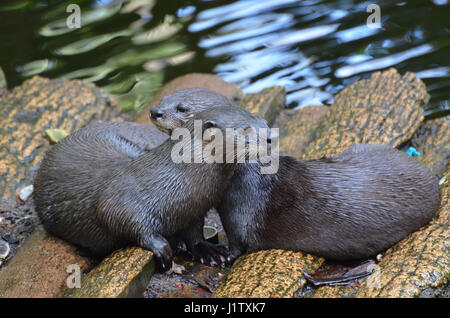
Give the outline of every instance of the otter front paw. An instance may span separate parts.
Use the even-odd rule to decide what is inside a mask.
[[[159,272],[164,272],[169,271],[172,267],[173,252],[171,247],[169,243],[165,238],[160,235],[156,234],[152,234],[144,239],[141,243],[142,247],[152,251],[154,255],[156,262],[156,267]]]
[[[204,264],[208,266],[219,266],[223,267],[227,266],[231,264],[231,259],[229,255],[228,251],[226,247],[222,245],[218,245],[211,243],[207,241],[202,241],[192,246],[191,253],[195,261],[199,261]]]
[[[156,263],[156,267],[159,272],[166,272],[172,269],[172,263],[173,255],[172,250],[169,245],[169,247],[162,250],[153,251],[153,252],[155,256]]]

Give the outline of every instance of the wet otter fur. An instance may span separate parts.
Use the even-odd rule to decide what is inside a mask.
[[[201,221],[211,206],[216,206],[223,195],[237,165],[236,163],[213,164],[199,163],[185,163],[175,164],[171,157],[171,149],[177,141],[168,139],[154,149],[146,149],[146,143],[140,146],[128,141],[116,132],[127,128],[128,123],[103,123],[85,127],[73,133],[54,146],[45,156],[34,183],[34,199],[39,217],[45,228],[49,233],[86,248],[95,254],[104,255],[116,249],[129,245],[137,245],[150,250],[155,254],[159,268],[163,270],[170,270],[173,253],[168,240]],[[193,135],[193,120],[203,120],[203,129],[215,127],[225,131],[226,128],[267,127],[265,122],[238,108],[223,107],[211,109],[196,114],[184,125]]]
[[[240,165],[236,170],[226,194],[217,208],[230,244],[230,255],[233,260],[243,253],[266,249],[282,249],[307,252],[330,259],[341,260],[357,259],[372,256],[386,249],[429,222],[439,207],[440,201],[440,192],[437,177],[432,174],[428,168],[416,159],[388,146],[372,144],[359,144],[350,147],[338,156],[313,160],[303,160],[281,155],[278,173],[261,175],[259,163]]]
[[[175,128],[182,127],[186,122],[190,118],[195,114],[204,110],[221,107],[236,107],[238,106],[224,96],[214,91],[208,89],[195,87],[176,91],[169,95],[163,97],[159,104],[155,105],[150,111],[150,120],[163,132],[169,133]],[[226,263],[225,258],[228,253],[223,246],[211,244],[203,239],[203,230],[204,220],[201,221],[182,233],[174,240],[173,245],[181,247],[180,250],[187,249],[194,259],[208,265],[214,265],[221,264],[223,267]]]

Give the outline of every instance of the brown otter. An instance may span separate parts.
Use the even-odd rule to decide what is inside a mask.
[[[162,98],[159,104],[155,105],[150,111],[150,119],[160,130],[170,133],[171,130],[183,126],[185,122],[195,114],[204,110],[209,109],[226,106],[233,107],[237,107],[234,103],[224,96],[214,91],[203,88],[196,87],[176,91],[171,94]],[[225,264],[224,257],[227,253],[224,247],[211,244],[203,239],[203,231],[204,219],[197,224],[180,234],[173,243],[175,245],[185,246],[195,259],[209,265]]]
[[[200,221],[211,206],[216,206],[223,195],[237,163],[173,163],[171,156],[171,151],[176,142],[170,138],[156,148],[148,150],[137,146],[116,132],[126,130],[129,123],[100,123],[78,130],[56,144],[45,156],[34,183],[34,198],[38,214],[46,230],[54,235],[86,248],[97,254],[103,255],[123,246],[135,244],[154,252],[160,268],[166,270],[171,267],[172,249],[167,239],[174,237]],[[202,129],[217,127],[223,131],[227,128],[268,127],[265,122],[236,107],[222,107],[207,110],[194,115],[185,125],[192,135],[194,128],[194,120],[201,120],[203,124]],[[202,138],[200,144],[206,143]]]
[[[359,144],[350,147],[338,156],[307,161],[285,156],[280,157],[278,173],[261,175],[259,163],[241,165],[237,168],[226,193],[218,207],[219,213],[230,244],[230,255],[233,260],[243,253],[272,248],[303,251],[331,259],[340,260],[356,259],[371,256],[391,246],[430,221],[439,207],[440,191],[437,178],[422,163],[400,151],[384,145],[366,144]]]

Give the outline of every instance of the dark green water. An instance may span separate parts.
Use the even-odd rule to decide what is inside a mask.
[[[332,103],[334,94],[354,81],[369,76],[373,71],[396,67],[402,73],[409,71],[414,72],[426,83],[431,99],[425,107],[427,117],[450,115],[450,7],[448,0],[386,1],[369,2],[346,0],[324,1],[316,0],[296,1],[288,0],[266,1],[258,0],[224,1],[163,1],[141,0],[117,1],[112,0],[28,1],[1,0],[0,5],[0,65],[6,76],[10,88],[37,74],[47,77],[81,78],[103,87],[117,98],[124,109],[132,113],[143,107],[159,88],[174,77],[191,72],[211,72],[239,85],[247,94],[269,86],[282,85],[286,87],[289,107],[298,107]],[[370,29],[366,23],[369,14],[366,10],[370,2],[379,5],[381,12],[381,28]],[[69,29],[65,22],[72,13],[65,10],[69,4],[78,4],[81,10],[81,29]]]

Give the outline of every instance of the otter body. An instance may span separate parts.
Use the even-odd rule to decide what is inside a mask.
[[[240,165],[236,170],[226,194],[217,208],[230,243],[230,252],[233,259],[243,253],[272,248],[301,251],[337,260],[357,259],[372,256],[391,246],[430,221],[439,207],[440,192],[437,178],[422,163],[397,150],[387,146],[368,144],[358,144],[350,147],[339,156],[307,161],[281,155],[278,173],[263,175],[259,173],[260,163]]]
[[[154,149],[146,149],[152,147],[152,142],[130,142],[124,136],[133,138],[134,134],[129,132],[120,133],[137,124],[125,123],[104,123],[86,127],[75,132],[59,142],[46,154],[34,183],[34,198],[38,214],[46,230],[52,234],[89,249],[95,254],[104,255],[118,248],[134,244],[153,251],[160,266],[166,270],[171,267],[172,250],[167,240],[201,221],[211,206],[216,206],[223,195],[237,164],[173,163],[171,156],[171,151],[175,141],[168,139]],[[225,110],[218,110],[219,115],[212,109],[197,114],[185,124],[192,134],[194,125],[192,120],[197,119],[219,129],[238,128],[248,125],[254,117],[241,109],[230,108]],[[146,131],[141,131],[141,137],[145,139]]]

